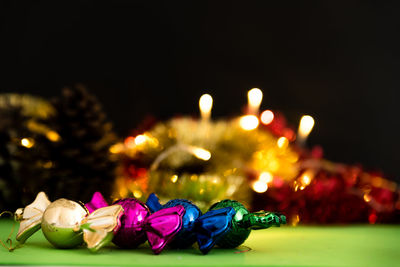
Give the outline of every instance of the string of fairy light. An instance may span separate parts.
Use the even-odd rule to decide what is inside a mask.
[[[305,158],[300,160],[299,152],[291,150],[291,144],[295,143],[299,148],[305,148],[307,140],[315,125],[313,117],[309,115],[302,115],[296,132],[289,128],[285,129],[279,134],[274,134],[272,145],[266,145],[257,150],[253,151],[255,160],[250,166],[255,174],[248,186],[255,192],[261,194],[273,187],[279,188],[284,183],[289,183],[294,193],[302,191],[311,184],[320,170],[324,170],[340,174],[347,174],[344,165],[321,159]],[[123,142],[116,143],[109,148],[109,152],[114,155],[125,155],[129,157],[147,152],[149,148],[154,148],[158,154],[148,169],[154,170],[176,150],[193,156],[198,160],[206,162],[210,160],[216,152],[201,146],[187,144],[183,142],[179,142],[169,147],[164,148],[161,144],[162,140],[158,139],[148,131],[138,135],[126,137]],[[233,124],[238,126],[243,132],[247,132],[252,136],[258,136],[266,126],[270,126],[279,117],[279,113],[268,109],[260,111],[263,95],[262,91],[256,87],[247,92],[247,107],[245,113],[229,121],[229,127]],[[384,211],[391,208],[377,202],[371,194],[371,186],[383,188],[400,195],[400,188],[396,183],[380,176],[361,171],[348,179],[357,179],[362,184],[355,192],[367,203],[377,211]],[[213,130],[212,112],[213,104],[213,99],[211,95],[203,94],[199,100],[200,118],[196,122],[200,137],[207,138],[207,133]],[[43,135],[52,142],[58,142],[63,139],[57,132],[33,120],[29,120],[28,127],[31,131]],[[217,174],[188,174],[190,180],[197,181],[206,177],[210,180],[210,184],[217,184],[221,182],[219,175],[226,177],[235,172],[235,168],[231,168]],[[125,183],[118,187],[118,197],[127,196],[129,189],[135,198],[141,198],[146,191],[139,187],[128,188]],[[26,136],[16,140],[23,147],[30,149],[37,145],[33,137]],[[171,184],[178,184],[181,176],[173,172],[168,178]],[[285,169],[285,167],[293,167],[293,173],[286,175],[277,174],[278,168]],[[297,213],[291,220],[293,226],[301,220]],[[377,219],[375,212],[370,214],[369,222],[374,223]],[[51,168],[52,162],[44,162],[43,168]],[[394,204],[394,208],[400,210],[400,198]],[[200,195],[207,189],[199,188]],[[280,159],[278,155],[285,155],[285,160]]]
[[[260,124],[267,125],[271,124],[275,117],[274,112],[268,109],[260,112],[260,108],[263,98],[263,94],[261,90],[256,87],[248,91],[247,96],[248,104],[247,102],[246,114],[234,119],[238,124],[242,130],[250,132],[256,130]],[[110,148],[110,152],[114,154],[123,153],[129,156],[146,149],[147,146],[158,147],[158,140],[147,132],[136,136],[130,136],[125,139],[123,143],[119,143],[114,145]],[[162,152],[151,166],[158,166],[159,161],[175,149],[183,150],[201,160],[208,161],[212,156],[212,152],[200,147],[179,144]],[[200,117],[199,122],[202,126],[200,129],[206,131],[211,120],[211,116],[213,104],[213,97],[209,94],[203,94],[199,100]],[[314,119],[309,115],[303,115],[300,121],[297,136],[297,141],[300,146],[304,146],[308,137],[312,130],[314,125]],[[268,187],[274,181],[274,177],[269,171],[261,171],[256,179],[252,184],[252,188],[255,192],[260,193],[267,191]],[[279,136],[276,141],[277,148],[283,150],[289,146],[290,142],[296,140],[296,136],[290,140],[284,136]],[[310,182],[313,176],[309,175],[307,178],[294,181],[300,185],[296,189],[303,190]],[[143,194],[136,189],[133,193],[138,196]],[[172,175],[171,181],[176,180],[176,175]],[[294,163],[298,158],[297,156]]]

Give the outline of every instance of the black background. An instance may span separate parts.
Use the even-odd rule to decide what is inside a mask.
[[[99,97],[116,129],[121,135],[125,135],[150,114],[162,119],[178,114],[197,114],[198,97],[206,91],[214,96],[213,117],[237,115],[246,102],[246,91],[256,86],[264,91],[263,109],[268,108],[281,110],[295,126],[302,114],[311,114],[316,120],[316,126],[309,139],[310,145],[321,144],[328,159],[350,163],[361,163],[371,169],[382,170],[392,178],[399,179],[398,172],[400,144],[398,139],[400,127],[399,116],[400,61],[399,44],[400,9],[386,0],[379,3],[360,1],[318,1],[314,3],[277,1],[181,1],[29,1],[0,1],[0,61],[1,67],[0,92],[24,92],[48,97],[57,96],[63,86],[82,81]]]

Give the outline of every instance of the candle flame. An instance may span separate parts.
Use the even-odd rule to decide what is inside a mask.
[[[200,97],[199,102],[199,106],[201,114],[202,119],[206,119],[210,118],[211,114],[211,110],[213,105],[213,98],[208,94],[204,94]]]
[[[257,88],[254,88],[248,91],[248,100],[249,108],[254,112],[258,112],[263,96],[263,94],[261,90]]]
[[[303,115],[300,121],[298,132],[299,135],[303,137],[307,137],[309,135],[313,128],[315,123],[313,117],[312,117],[308,115]]]

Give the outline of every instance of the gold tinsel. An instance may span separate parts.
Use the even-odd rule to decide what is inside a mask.
[[[128,137],[124,143],[118,144],[111,148],[111,152],[121,154],[147,169],[146,177],[142,177],[136,180],[121,176],[117,181],[117,189],[113,197],[120,198],[132,195],[136,197],[144,197],[151,192],[156,192],[161,199],[182,198],[189,199],[196,202],[200,207],[205,207],[214,202],[226,198],[230,198],[245,202],[251,201],[250,190],[253,182],[258,180],[260,175],[264,177],[268,175],[285,180],[293,179],[298,173],[297,161],[299,156],[291,147],[287,139],[277,138],[268,131],[258,128],[249,131],[242,128],[237,119],[214,121],[203,121],[190,118],[177,118],[164,122],[160,122],[148,131],[137,136]]]

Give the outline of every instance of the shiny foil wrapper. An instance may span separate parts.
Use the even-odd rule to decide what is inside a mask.
[[[120,218],[123,212],[122,206],[118,205],[114,205],[100,208],[89,214],[86,208],[77,202],[62,198],[52,202],[48,200],[47,196],[44,192],[40,192],[32,203],[24,208],[18,209],[15,213],[16,220],[20,223],[18,232],[16,238],[18,242],[23,243],[32,235],[41,228],[44,235],[49,242],[54,246],[58,248],[72,248],[81,245],[84,241],[90,251],[95,252],[110,242],[113,237],[113,233],[120,227]]]
[[[185,212],[182,218],[182,227],[178,234],[175,236],[169,245],[174,248],[186,248],[192,246],[196,241],[196,233],[194,232],[194,228],[195,222],[202,214],[199,208],[190,201],[183,199],[176,199],[168,201],[165,205],[160,205],[158,198],[155,194],[150,194],[146,204],[150,209],[153,212],[163,209],[173,207],[179,205],[184,206]]]
[[[154,253],[159,254],[164,248],[178,234],[182,227],[182,218],[185,212],[184,206],[178,205],[157,211],[152,214],[146,204],[134,198],[124,198],[113,203],[113,205],[121,205],[125,211],[121,217],[121,223],[119,229],[114,234],[113,243],[124,248],[134,248],[148,240],[150,246]],[[101,207],[107,204],[100,193],[96,193],[90,202],[84,205],[89,209],[93,209]]]
[[[124,209],[124,213],[121,218],[121,226],[114,236],[113,242],[120,247],[127,248],[134,248],[143,243],[147,240],[146,234],[144,230],[145,219],[151,214],[150,211],[145,204],[140,201],[136,199],[130,198],[126,198],[114,202],[114,204],[120,204]]]

